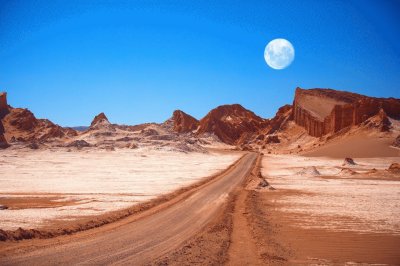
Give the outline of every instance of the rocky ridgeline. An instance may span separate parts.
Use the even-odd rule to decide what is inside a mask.
[[[243,142],[243,140],[261,130],[269,125],[269,120],[260,117],[238,104],[231,105],[222,105],[210,111],[205,117],[201,119],[199,127],[197,131],[197,135],[201,135],[205,133],[211,133],[216,135],[222,142],[233,145],[237,145]]]
[[[212,110],[204,117],[200,121],[180,110],[174,111],[171,118],[161,124],[151,123],[136,125],[119,125],[110,123],[106,115],[102,113],[95,116],[90,126],[86,130],[79,132],[73,129],[59,126],[46,119],[38,119],[28,109],[14,108],[7,105],[6,93],[0,93],[0,147],[6,148],[9,144],[24,142],[51,142],[58,141],[57,145],[80,148],[91,147],[99,147],[108,149],[145,147],[178,149],[184,151],[204,151],[202,147],[211,142],[219,141],[231,145],[235,145],[244,150],[248,150],[269,147],[279,145],[291,145],[291,141],[308,138],[326,136],[331,137],[340,134],[343,129],[358,126],[367,130],[392,131],[391,119],[400,119],[400,99],[388,98],[374,98],[353,93],[326,89],[315,89],[305,90],[297,87],[295,94],[293,105],[286,105],[281,107],[272,119],[265,119],[258,116],[251,111],[238,104],[220,106]],[[292,149],[299,151],[303,148],[296,144]],[[397,140],[392,146],[399,145]]]
[[[335,133],[349,126],[359,125],[368,119],[379,114],[382,119],[385,119],[384,123],[387,123],[387,116],[396,119],[400,119],[400,99],[388,98],[377,98],[364,96],[358,94],[328,89],[313,89],[305,90],[297,87],[293,104],[293,113],[294,121],[299,125],[305,128],[311,136],[319,137],[331,133]]]

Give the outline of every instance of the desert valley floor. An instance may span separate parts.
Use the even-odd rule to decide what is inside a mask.
[[[176,152],[141,150],[131,150],[127,149],[112,152],[101,150],[67,152],[68,151],[46,150],[34,152],[29,151],[17,151],[4,154],[0,162],[2,170],[0,177],[0,204],[9,208],[1,211],[0,229],[8,230],[21,228],[40,228],[58,221],[66,221],[126,208],[136,203],[146,201],[189,185],[202,178],[210,176],[226,168],[241,156],[237,154],[209,153],[192,153],[188,154]]]
[[[350,163],[341,158],[265,154],[258,165],[268,185],[264,187],[259,185],[260,179],[254,174],[245,179],[242,192],[236,192],[243,201],[235,199],[237,205],[230,226],[230,235],[217,236],[233,243],[224,256],[229,264],[241,264],[235,246],[235,238],[244,239],[243,230],[248,230],[249,243],[241,243],[254,247],[249,255],[254,256],[253,264],[284,264],[288,263],[303,264],[315,263],[320,264],[343,263],[397,264],[399,260],[398,247],[400,243],[400,222],[398,214],[400,210],[400,175],[387,170],[391,163],[400,161],[400,157],[356,158]],[[0,181],[1,188],[0,205],[8,207],[1,211],[0,229],[13,231],[21,227],[27,229],[49,229],[81,222],[83,217],[95,217],[126,208],[139,203],[193,184],[222,171],[240,159],[247,152],[229,151],[215,151],[208,153],[184,153],[146,149],[106,151],[102,150],[43,150],[35,151],[21,149],[2,153]],[[176,254],[171,252],[168,259],[161,257],[155,262],[172,264],[181,260],[171,260]],[[0,254],[5,255],[15,244],[0,243]],[[188,252],[179,257],[191,262],[196,251]],[[202,261],[212,260],[213,255],[206,252]],[[240,210],[241,203],[246,211]]]

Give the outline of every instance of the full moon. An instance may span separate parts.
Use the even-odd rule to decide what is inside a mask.
[[[267,46],[265,47],[264,56],[266,62],[271,68],[279,70],[287,68],[293,61],[295,56],[294,46],[288,40],[278,38],[280,39],[275,39],[269,42]]]

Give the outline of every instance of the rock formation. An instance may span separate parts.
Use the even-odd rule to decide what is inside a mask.
[[[400,148],[400,135],[398,135],[392,144],[395,148],[396,147]]]
[[[393,163],[389,166],[388,170],[394,172],[400,172],[400,163]]]
[[[90,129],[91,128],[93,128],[100,125],[107,125],[105,124],[109,125],[111,123],[108,120],[108,119],[104,113],[103,112],[95,116],[91,123]]]
[[[7,113],[8,113],[9,109],[7,102],[7,93],[5,92],[0,92],[0,118],[4,117]]]
[[[229,144],[239,144],[244,142],[247,137],[253,135],[268,125],[269,121],[258,116],[238,104],[231,105],[222,105],[210,111],[205,117],[200,120],[200,124],[197,133],[199,135],[206,133],[213,133],[222,141]]]
[[[391,125],[391,123],[385,111],[381,108],[377,114],[369,118],[361,124],[364,126],[370,129],[377,129],[382,132],[386,132],[390,131]]]
[[[400,99],[388,98],[379,98],[369,97],[353,93],[328,89],[313,89],[305,90],[297,87],[295,94],[295,98],[293,104],[293,117],[295,122],[306,129],[311,136],[319,137],[331,133],[335,133],[343,129],[351,126],[358,125],[365,121],[369,118],[378,114],[382,109],[387,116],[396,119],[400,119]]]
[[[46,119],[38,119],[34,116],[32,112],[27,109],[17,108],[9,108],[9,113],[3,117],[2,122],[4,126],[5,130],[5,134],[8,139],[15,139],[19,141],[32,141],[37,140],[44,141],[56,138],[71,137],[76,136],[77,132],[70,128],[64,128],[58,125],[57,125]]]
[[[194,130],[196,130],[199,125],[199,121],[193,117],[180,110],[175,110],[173,113],[172,119],[173,123],[173,130],[178,133],[184,133],[191,132]]]
[[[278,111],[274,117],[270,121],[267,134],[271,134],[283,128],[288,120],[292,119],[293,118],[292,114],[293,108],[291,105],[284,105],[278,109]]]
[[[2,122],[3,117],[9,112],[8,107],[7,101],[6,94],[7,93],[3,92],[1,93],[0,94],[0,149],[3,149],[8,147],[9,146],[6,139],[4,135],[5,131],[5,129]]]

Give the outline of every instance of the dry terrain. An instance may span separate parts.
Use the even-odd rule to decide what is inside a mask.
[[[48,240],[31,240],[18,243],[4,244],[0,247],[1,263],[6,265],[19,264],[33,264],[37,265],[48,264],[75,264],[79,263],[90,264],[109,264],[113,263],[126,264],[142,264],[151,262],[161,256],[177,248],[185,241],[197,233],[209,223],[225,205],[226,200],[231,192],[247,177],[254,165],[257,154],[250,153],[245,156],[226,172],[200,187],[194,189],[180,195],[171,202],[152,209],[139,215],[129,217],[114,223],[70,236],[66,236]]]
[[[1,211],[0,229],[7,230],[13,230],[21,227],[26,229],[47,227],[52,225],[56,222],[64,222],[126,208],[138,203],[143,202],[192,184],[203,178],[222,171],[240,157],[240,153],[188,153],[139,149],[125,149],[113,151],[98,150],[94,149],[68,152],[62,149],[54,150],[9,150],[1,151],[0,194],[0,205],[6,207]]]
[[[280,250],[287,250],[283,257],[288,261],[295,263],[320,263],[324,264],[345,263],[398,264],[400,260],[398,249],[400,245],[400,219],[398,214],[400,210],[400,173],[387,170],[391,163],[400,161],[400,157],[372,158],[354,158],[355,165],[344,163],[343,159],[305,157],[288,155],[264,156],[262,173],[276,190],[255,194],[258,211],[263,213],[267,224],[275,229],[271,236],[280,246]],[[279,254],[279,249],[271,252]]]

